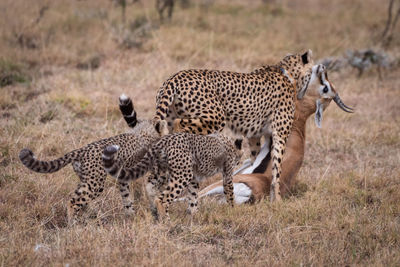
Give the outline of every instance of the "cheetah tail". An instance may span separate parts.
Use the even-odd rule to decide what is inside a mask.
[[[136,165],[131,168],[126,168],[119,163],[118,158],[118,153],[120,147],[116,145],[110,145],[105,148],[102,155],[103,165],[107,173],[116,178],[120,180],[129,181],[135,180],[141,177],[149,170],[151,165],[151,161],[148,153],[146,153],[144,157]]]
[[[135,112],[131,98],[127,96],[124,94],[122,94],[119,98],[119,106],[121,113],[123,116],[126,122],[130,128],[134,128],[135,127],[137,123],[137,119],[136,112]]]
[[[19,154],[19,158],[24,165],[29,169],[36,172],[43,173],[50,173],[55,172],[59,170],[67,165],[79,157],[79,150],[72,151],[57,159],[49,161],[44,161],[36,159],[34,153],[30,150],[24,147]]]
[[[173,80],[172,82],[173,77],[172,77],[166,81],[165,81],[161,88],[159,89],[156,101],[156,114],[154,118],[154,125],[157,132],[162,136],[169,134],[168,125],[166,119],[169,109],[173,102],[176,89]]]

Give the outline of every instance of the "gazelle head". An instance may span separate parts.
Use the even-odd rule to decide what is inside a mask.
[[[316,88],[311,89],[307,94],[316,98],[315,103],[316,101],[315,122],[317,127],[321,128],[322,116],[323,111],[329,104],[332,99],[337,105],[340,108],[344,111],[350,113],[354,112],[353,108],[346,106],[340,98],[333,85],[329,80],[327,72],[325,65],[320,64],[313,66],[312,70],[312,74],[310,84],[317,84]]]

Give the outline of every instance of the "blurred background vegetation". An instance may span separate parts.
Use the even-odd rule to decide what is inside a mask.
[[[34,76],[49,74],[48,66],[59,67],[76,67],[80,69],[96,69],[106,60],[119,53],[127,55],[159,53],[171,60],[185,62],[188,66],[201,67],[214,64],[221,59],[234,61],[238,67],[225,66],[230,69],[248,69],[248,65],[257,66],[276,60],[283,55],[311,48],[318,58],[343,54],[345,50],[362,49],[376,47],[388,49],[399,46],[399,38],[396,26],[400,9],[395,1],[353,1],[349,3],[343,0],[333,2],[325,0],[290,1],[278,0],[257,1],[221,0],[156,0],[152,1],[136,0],[58,1],[40,0],[30,2],[22,0],[3,0],[0,5],[0,22],[2,26],[0,30],[0,73],[2,86],[15,82],[30,82]]]

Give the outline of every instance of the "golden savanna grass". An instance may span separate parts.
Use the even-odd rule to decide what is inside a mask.
[[[279,204],[266,201],[252,205],[229,207],[211,202],[203,202],[198,213],[192,219],[184,213],[186,204],[174,204],[169,223],[154,223],[144,198],[141,181],[134,183],[137,215],[132,218],[124,216],[114,179],[108,179],[105,192],[89,212],[97,219],[89,220],[88,225],[67,226],[66,204],[78,181],[70,165],[55,174],[40,174],[29,171],[18,160],[18,150],[29,146],[39,158],[50,159],[95,140],[126,131],[127,127],[119,114],[117,97],[124,92],[132,97],[139,117],[149,118],[153,115],[157,90],[164,80],[177,71],[186,68],[208,68],[241,71],[249,71],[264,64],[275,62],[287,54],[313,49],[314,59],[343,55],[347,49],[381,48],[375,45],[385,25],[388,1],[372,0],[336,0],[272,1],[268,4],[258,1],[198,0],[185,10],[177,6],[172,21],[160,25],[153,1],[144,1],[127,7],[127,23],[122,25],[119,8],[106,0],[88,1],[2,0],[0,4],[0,73],[13,73],[16,83],[0,88],[0,265],[66,266],[187,265],[257,265],[360,265],[397,266],[400,261],[400,110],[399,69],[386,70],[381,81],[374,67],[359,79],[351,67],[329,75],[346,104],[356,108],[356,113],[349,115],[338,109],[333,102],[324,114],[323,129],[316,128],[312,119],[308,122],[305,160],[292,194]],[[386,52],[398,62],[400,38],[396,34]],[[88,69],[76,68],[93,59],[100,60],[99,68]],[[17,36],[24,36],[34,47],[20,46]],[[36,24],[40,8],[50,6]]]

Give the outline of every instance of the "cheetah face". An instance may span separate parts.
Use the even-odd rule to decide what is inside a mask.
[[[311,50],[309,50],[302,55],[298,54],[292,54],[285,56],[281,62],[280,61],[281,64],[291,75],[296,80],[300,78],[301,74],[305,74],[303,73],[311,69],[313,65],[312,54]]]
[[[298,99],[302,99],[310,83],[312,72],[313,63],[312,56],[312,52],[313,51],[309,50],[303,54],[287,55],[281,62],[281,64],[297,82]]]

